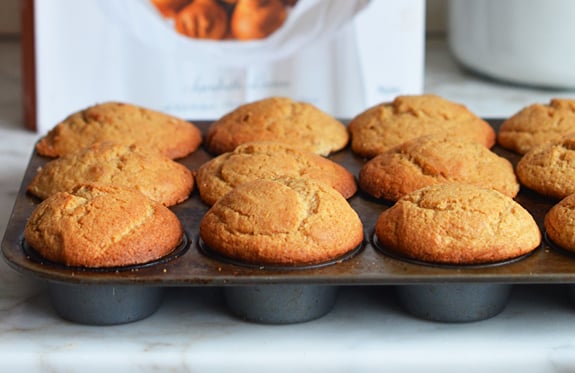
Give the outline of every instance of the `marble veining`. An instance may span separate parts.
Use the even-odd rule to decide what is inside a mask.
[[[127,372],[206,372],[233,371],[291,372],[295,371],[370,372],[392,371],[411,372],[507,372],[513,369],[525,372],[575,372],[575,335],[572,331],[575,314],[575,303],[568,301],[564,285],[516,285],[506,310],[494,318],[479,322],[463,324],[435,323],[416,319],[404,313],[395,301],[393,287],[342,287],[335,309],[323,318],[308,323],[283,326],[259,325],[238,320],[227,312],[217,288],[175,288],[169,290],[159,311],[147,319],[131,324],[102,327],[79,325],[62,320],[54,313],[42,283],[16,272],[1,260],[0,265],[0,370],[8,372],[85,372],[109,370]],[[480,115],[487,117],[504,117],[535,101],[546,102],[552,97],[575,96],[575,92],[542,90],[509,86],[470,75],[460,69],[450,56],[443,40],[431,40],[427,47],[425,91],[436,93],[465,104]],[[18,41],[0,40],[0,236],[4,235],[12,206],[31,152],[38,135],[25,129],[22,124]]]

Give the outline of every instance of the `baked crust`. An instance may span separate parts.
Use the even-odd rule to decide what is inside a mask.
[[[575,133],[575,100],[571,99],[551,99],[549,104],[533,104],[524,108],[503,122],[498,132],[497,138],[499,145],[520,154],[524,154],[533,148],[544,143],[552,141],[559,141],[564,136],[570,134]]]
[[[533,148],[523,155],[517,164],[516,171],[521,184],[533,190],[542,195],[554,198],[561,199],[575,192],[575,133],[561,140],[546,143]]]
[[[73,193],[56,193],[38,205],[27,222],[24,233],[27,243],[43,257],[51,261],[70,266],[97,267],[108,267],[123,266],[146,263],[161,258],[174,250],[182,238],[183,231],[179,220],[171,210],[157,202],[150,200],[140,192],[108,185],[89,184],[78,187]]]
[[[496,191],[465,184],[440,184],[420,189],[404,196],[391,207],[380,214],[375,227],[375,233],[382,247],[406,257],[430,263],[451,264],[479,264],[499,262],[515,258],[531,252],[539,246],[541,241],[541,233],[537,224],[529,212],[511,198]]]
[[[321,155],[327,155],[342,149],[348,144],[349,136],[346,127],[340,122],[309,103],[297,102],[285,97],[272,97],[245,104],[238,107],[211,124],[207,131],[205,146],[209,152],[216,155],[232,151],[239,145],[247,142],[262,141],[278,141]]]
[[[97,143],[89,147],[74,153],[70,153],[49,162],[38,171],[27,188],[28,192],[42,199],[59,192],[72,192],[77,185],[89,183],[111,184],[128,188],[136,189],[148,197],[167,206],[171,206],[184,201],[188,198],[193,189],[194,181],[192,172],[186,167],[158,153],[145,151],[135,145],[129,146],[110,143]]]
[[[108,102],[92,106],[72,114],[59,123],[51,130],[37,143],[36,148],[39,155],[50,157],[58,157],[87,147],[95,143],[109,141],[129,146],[135,144],[145,149],[159,152],[172,159],[181,158],[197,150],[202,140],[201,133],[195,125],[170,115],[134,105],[125,103],[113,102]]]
[[[571,194],[560,201],[548,211],[544,218],[544,226],[548,237],[553,243],[566,250],[573,252],[575,252],[575,194]]]
[[[280,178],[272,181],[260,179],[242,184],[216,202],[205,215],[200,224],[200,237],[210,249],[232,259],[254,264],[306,265],[320,263],[335,259],[355,249],[363,241],[363,228],[361,220],[357,214],[340,194],[328,185],[309,179]]]
[[[394,201],[406,194],[426,186],[447,183],[466,183],[497,190],[502,193],[511,197],[515,197],[519,191],[519,185],[512,164],[506,159],[497,155],[482,145],[436,135],[431,135],[415,138],[389,150],[367,161],[359,171],[359,184],[361,189],[373,197]]]
[[[445,99],[436,95],[426,94],[421,95],[397,96],[394,101],[380,104],[370,108],[354,117],[350,122],[348,127],[351,135],[351,148],[354,153],[366,158],[371,158],[407,141],[420,136],[436,134],[441,134],[464,140],[479,143],[490,149],[495,143],[496,133],[489,124],[471,112],[463,105]]]
[[[208,205],[212,205],[224,195],[239,185],[257,179],[274,179],[281,176],[296,177],[307,177],[327,183],[340,192],[347,199],[354,195],[358,188],[353,175],[342,166],[328,159],[310,152],[300,150],[292,146],[283,143],[262,141],[243,144],[236,147],[234,151],[222,154],[203,164],[196,172],[197,184],[201,199]]]

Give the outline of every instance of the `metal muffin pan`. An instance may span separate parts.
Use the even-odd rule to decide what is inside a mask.
[[[498,266],[459,268],[420,265],[386,255],[375,248],[369,236],[380,213],[391,204],[375,200],[359,192],[348,201],[362,218],[366,238],[363,249],[354,256],[331,265],[294,270],[282,268],[245,266],[222,261],[202,253],[197,244],[199,223],[208,208],[199,198],[197,190],[193,192],[190,199],[172,208],[181,220],[190,242],[188,250],[171,260],[127,270],[95,271],[49,265],[30,257],[23,248],[22,237],[26,221],[40,201],[26,193],[26,188],[39,167],[49,161],[33,152],[18,193],[2,244],[2,252],[8,263],[18,271],[46,281],[49,285],[52,301],[62,317],[81,323],[110,324],[134,321],[150,315],[159,305],[163,288],[178,286],[212,286],[223,287],[231,312],[240,317],[257,322],[274,323],[302,322],[316,318],[329,311],[335,290],[342,286],[393,286],[407,291],[399,299],[421,300],[431,308],[442,310],[448,307],[454,311],[439,317],[420,315],[415,316],[449,322],[478,320],[486,317],[474,315],[462,316],[469,312],[464,306],[479,299],[505,299],[507,291],[513,284],[575,284],[575,257],[553,248],[544,240],[541,246],[531,255],[518,261]],[[302,311],[295,320],[272,316],[275,310],[264,302],[283,291],[303,294],[295,296],[309,301],[292,304],[303,310],[311,304],[321,304],[312,311]],[[543,216],[557,201],[544,198],[533,192],[522,188],[516,200],[532,213],[543,232]],[[329,157],[357,176],[364,160],[352,154],[348,148]],[[179,161],[194,170],[212,157],[201,148],[197,152]],[[520,156],[496,146],[492,150],[516,164]],[[493,316],[502,308],[478,303],[476,309],[493,309],[486,315]],[[254,305],[256,309],[246,313],[238,298]],[[101,320],[95,315],[103,312],[105,302],[109,316]],[[194,122],[200,129],[205,130],[210,122]],[[489,120],[497,130],[502,120]],[[447,303],[435,305],[431,301],[443,298]],[[447,298],[461,300],[457,308]],[[275,306],[281,306],[285,299],[276,298]],[[318,301],[318,293],[327,293],[324,300]],[[90,314],[95,316],[87,319],[76,316]],[[150,298],[144,302],[133,301],[142,298]],[[60,300],[62,294],[68,295],[67,300]],[[83,298],[100,300],[91,303]],[[412,314],[409,306],[404,305],[405,309]],[[258,314],[258,308],[264,312],[264,316]],[[506,285],[501,289],[493,284]]]
[[[244,320],[266,324],[288,324],[305,322],[313,320],[323,316],[331,311],[335,304],[339,287],[331,285],[296,284],[265,284],[259,285],[227,286],[222,290],[226,306],[232,314]],[[223,256],[212,250],[199,238],[197,244],[198,249],[205,255],[221,262],[233,264],[239,266],[264,270],[300,271],[316,269],[337,264],[352,258],[362,251],[364,247],[363,242],[353,250],[335,259],[317,264],[297,266],[271,265],[260,265],[249,263],[245,263]]]

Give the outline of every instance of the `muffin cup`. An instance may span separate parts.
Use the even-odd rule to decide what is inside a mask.
[[[161,304],[164,289],[160,287],[148,286],[85,284],[75,284],[49,281],[48,290],[52,304],[57,314],[62,318],[76,323],[94,325],[111,325],[128,323],[144,319],[155,312]]]
[[[228,308],[233,314],[242,319],[254,322],[268,324],[288,324],[305,322],[320,318],[330,312],[334,306],[337,298],[338,287],[334,286],[320,285],[282,284],[280,285],[271,284],[256,286],[232,286],[224,288],[224,298]]]
[[[230,312],[239,318],[249,321],[266,324],[286,324],[306,322],[319,318],[329,313],[334,306],[337,298],[338,286],[332,285],[300,284],[258,284],[254,285],[231,285],[223,288],[223,292],[226,305]],[[268,269],[284,271],[294,271],[320,268],[333,265],[351,258],[358,254],[364,247],[364,242],[349,252],[335,259],[321,263],[305,265],[261,265],[239,261],[222,255],[208,247],[200,237],[197,242],[198,250],[203,254],[221,262],[264,271]]]
[[[434,321],[459,323],[478,321],[493,317],[499,313],[506,307],[512,287],[510,283],[454,282],[415,284],[408,284],[396,286],[396,291],[400,305],[410,314],[423,319]],[[518,257],[499,262],[480,264],[445,264],[426,262],[406,257],[398,253],[389,250],[381,245],[374,231],[372,238],[373,246],[383,254],[398,260],[417,265],[457,270],[466,269],[477,269],[495,267],[511,264],[529,257],[534,251]]]
[[[426,320],[457,323],[479,321],[493,317],[500,313],[507,305],[512,286],[508,284],[478,283],[439,283],[437,284],[407,285],[397,286],[396,290],[400,304],[410,314]]]
[[[575,284],[568,284],[567,286],[566,284],[566,289],[567,297],[572,305],[575,306]]]
[[[185,232],[178,246],[169,254],[159,259],[144,263],[117,267],[102,267],[90,268],[69,266],[45,259],[22,239],[21,246],[28,259],[60,273],[66,273],[71,270],[94,276],[91,281],[79,282],[69,282],[47,279],[46,282],[49,295],[54,309],[58,315],[64,319],[81,324],[98,325],[109,325],[129,323],[148,317],[158,309],[162,301],[164,289],[160,286],[146,285],[103,283],[98,280],[98,275],[149,268],[161,264],[165,264],[183,255],[190,248],[190,242]]]

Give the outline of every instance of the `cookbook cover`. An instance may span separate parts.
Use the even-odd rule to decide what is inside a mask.
[[[24,63],[25,116],[27,126],[43,133],[72,112],[100,102],[113,100],[129,102],[194,120],[217,118],[241,104],[273,95],[282,95],[312,103],[334,116],[348,118],[373,105],[404,93],[420,93],[423,85],[424,29],[424,0],[418,0],[248,0],[46,0],[40,1],[26,0],[24,7]]]

